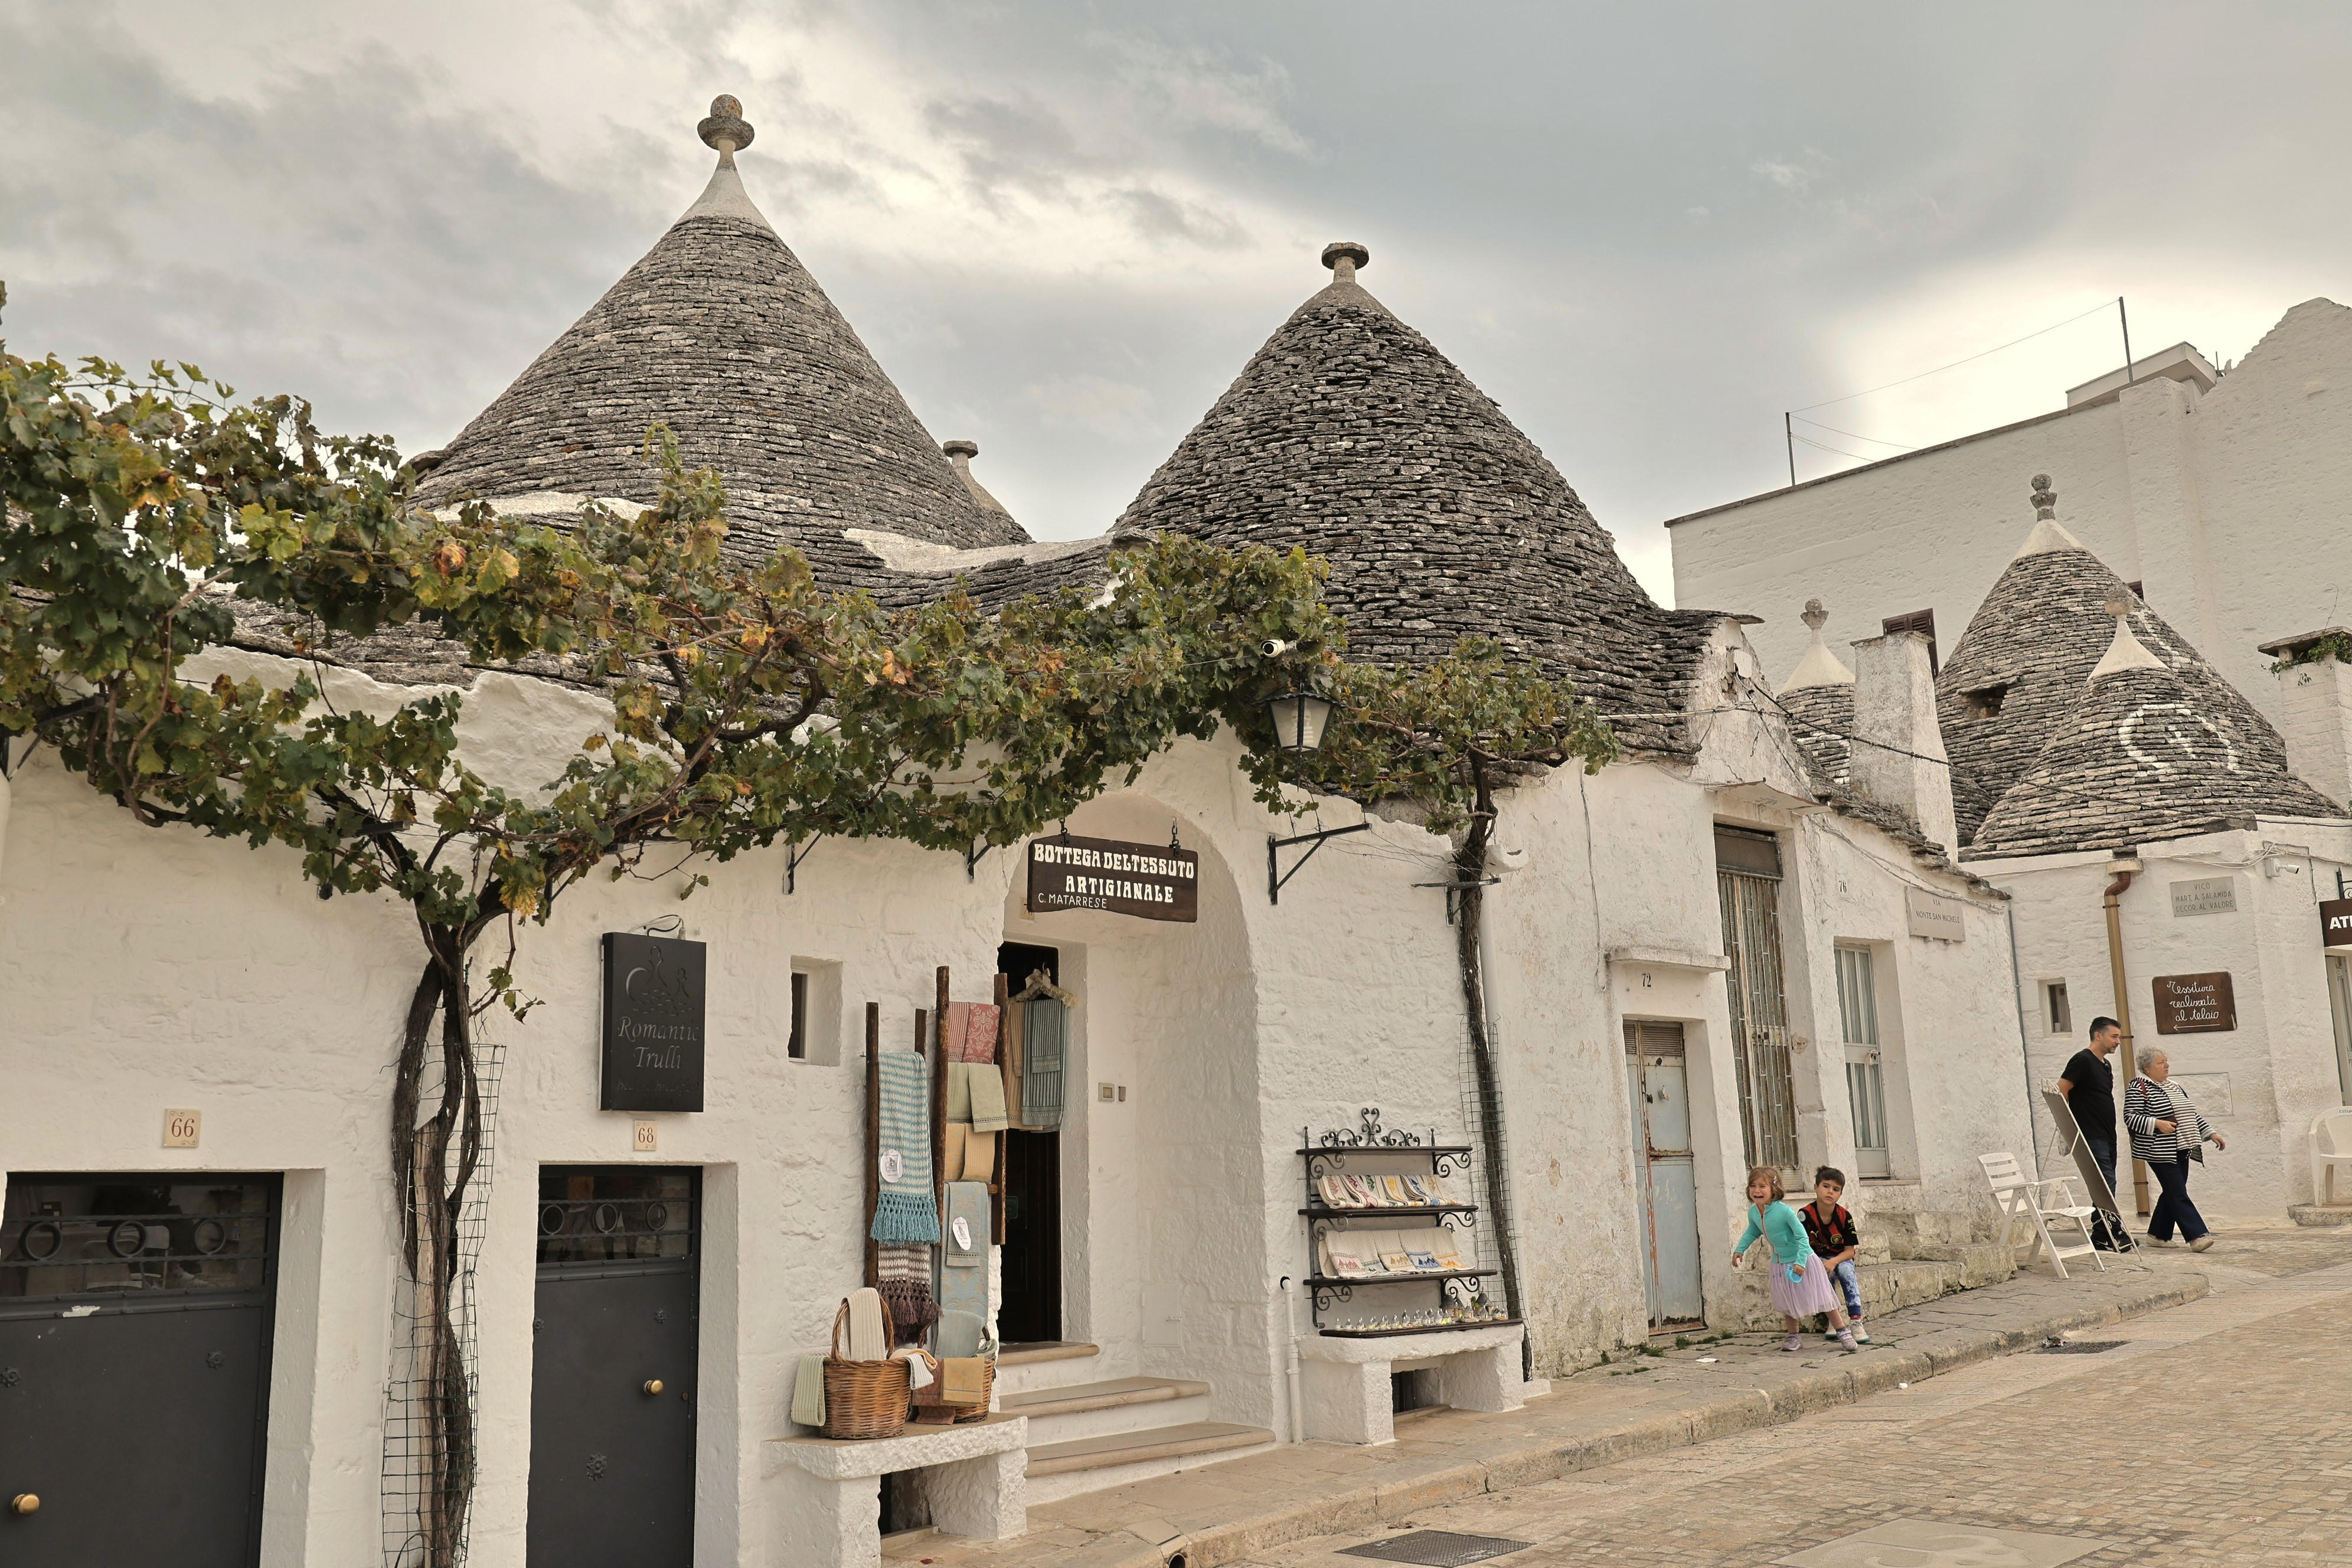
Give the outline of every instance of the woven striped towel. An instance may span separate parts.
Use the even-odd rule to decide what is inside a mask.
[[[901,1166],[898,1179],[882,1178],[869,1235],[875,1240],[885,1244],[939,1243],[940,1236],[934,1190],[929,1114],[929,1079],[928,1059],[908,1051],[886,1051],[879,1054],[881,1151],[898,1152]]]

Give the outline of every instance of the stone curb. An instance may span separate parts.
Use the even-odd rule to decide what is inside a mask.
[[[1061,1568],[1166,1568],[1181,1552],[1185,1568],[1213,1568],[1276,1545],[1349,1530],[1370,1530],[1423,1510],[1559,1479],[1577,1472],[1776,1425],[2016,1352],[2051,1337],[2185,1304],[2208,1293],[2207,1278],[2189,1273],[2131,1295],[1995,1329],[1948,1329],[1913,1337],[1882,1352],[1866,1352],[1848,1367],[1801,1372],[1767,1389],[1750,1388],[1698,1405],[1641,1418],[1614,1430],[1531,1444],[1506,1439],[1467,1463],[1456,1458],[1420,1473],[1402,1473],[1309,1499],[1288,1499],[1253,1515],[1154,1542],[1121,1530],[1060,1561]]]

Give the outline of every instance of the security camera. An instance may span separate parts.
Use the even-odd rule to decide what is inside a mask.
[[[1261,646],[1261,651],[1264,656],[1270,658],[1278,657],[1286,652],[1293,650],[1297,645],[1294,642],[1275,638],[1265,639]]]

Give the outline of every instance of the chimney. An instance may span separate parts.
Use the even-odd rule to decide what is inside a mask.
[[[2278,726],[2285,745],[2290,771],[2336,804],[2352,808],[2352,629],[2333,627],[2262,645],[2259,649],[2280,661],[2274,671],[2279,691]]]
[[[971,471],[969,462],[979,455],[980,449],[976,443],[969,439],[958,438],[944,442],[941,447],[956,475],[973,501],[982,510],[1010,517],[1008,510],[982,486]]]
[[[1927,637],[1916,631],[1902,631],[1854,642],[1854,710],[1850,786],[1854,796],[1903,812],[1925,837],[1950,854],[1958,846],[1948,765],[1940,733]]]

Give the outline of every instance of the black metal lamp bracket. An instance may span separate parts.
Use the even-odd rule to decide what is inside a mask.
[[[1324,842],[1335,837],[1368,830],[1372,825],[1368,822],[1349,826],[1290,837],[1268,836],[1268,880],[1270,903],[1278,904],[1280,889],[1313,856]],[[1291,866],[1287,871],[1281,870],[1278,858],[1279,849],[1303,844],[1309,847]]]
[[[796,891],[796,874],[798,867],[821,841],[821,837],[813,836],[804,845],[787,843],[787,867],[783,890],[788,896]]]

